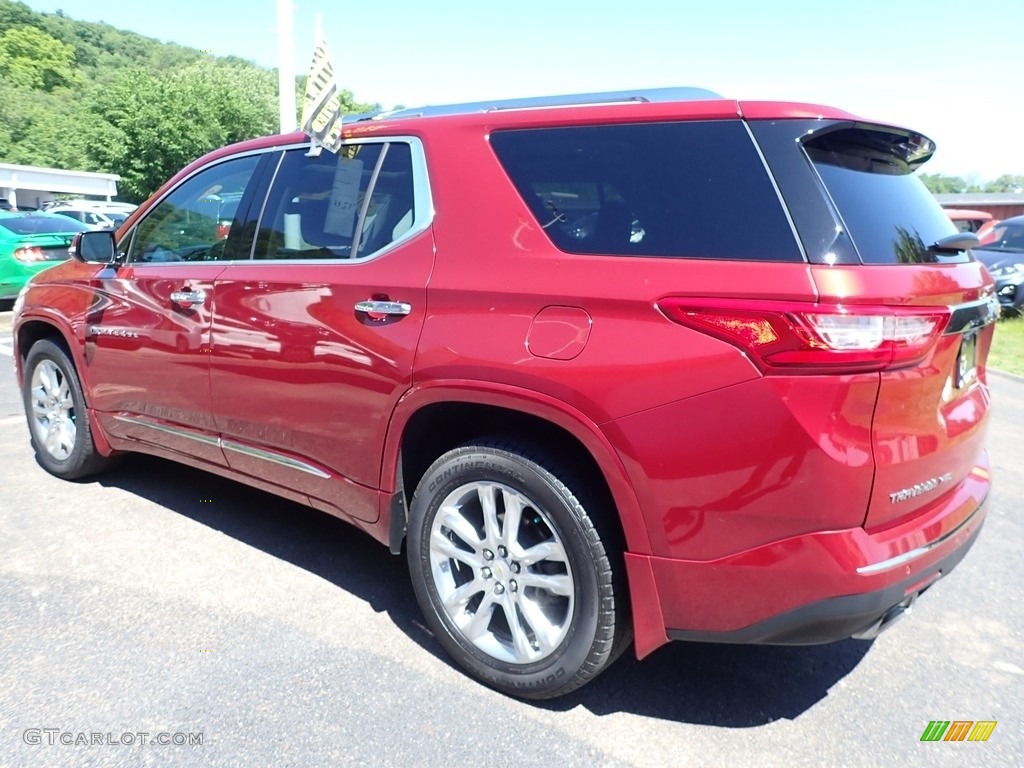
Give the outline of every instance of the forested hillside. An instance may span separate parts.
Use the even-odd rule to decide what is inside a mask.
[[[114,173],[121,175],[119,198],[140,202],[187,162],[216,147],[278,130],[277,73],[236,57],[215,57],[191,48],[161,42],[102,23],[76,21],[62,13],[42,14],[11,0],[0,0],[0,162]],[[342,97],[347,111],[366,111],[373,106],[356,104],[347,90]]]

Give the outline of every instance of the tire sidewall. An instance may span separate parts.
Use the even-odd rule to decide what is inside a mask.
[[[539,696],[562,687],[577,675],[589,657],[595,641],[601,597],[591,554],[591,545],[563,485],[560,489],[553,476],[541,467],[514,454],[490,448],[473,447],[453,450],[433,465],[421,481],[411,505],[408,555],[414,589],[428,623],[442,644],[461,666],[492,686],[520,696]],[[567,552],[575,589],[573,615],[568,633],[556,650],[546,658],[530,664],[512,664],[494,659],[480,650],[462,635],[443,609],[432,575],[429,546],[430,531],[441,502],[456,488],[475,481],[499,482],[521,492],[542,508]]]
[[[86,447],[86,421],[87,417],[82,389],[75,369],[67,354],[57,345],[47,340],[36,342],[26,357],[23,391],[23,401],[30,434],[30,438],[38,459],[47,471],[57,476],[72,476],[81,467]],[[32,415],[32,380],[36,369],[40,363],[47,360],[55,363],[68,383],[75,414],[76,437],[74,447],[67,459],[59,460],[53,457],[37,437]]]

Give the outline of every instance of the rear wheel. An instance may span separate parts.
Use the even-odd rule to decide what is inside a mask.
[[[480,680],[498,689],[521,697],[542,699],[566,694],[592,679],[614,659],[628,641],[624,595],[613,563],[619,562],[610,535],[601,536],[593,518],[607,513],[581,480],[574,479],[546,457],[520,445],[486,441],[447,452],[430,467],[417,488],[410,511],[408,559],[416,596],[434,633],[459,664]]]
[[[24,371],[23,400],[32,443],[40,464],[52,474],[65,479],[76,479],[95,474],[107,468],[112,462],[98,453],[92,438],[92,433],[80,383],[73,364],[65,350],[50,340],[44,339],[35,343],[26,357]]]

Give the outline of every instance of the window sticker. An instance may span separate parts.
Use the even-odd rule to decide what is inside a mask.
[[[333,234],[351,236],[358,210],[363,161],[358,159],[348,159],[342,156],[336,166],[333,184],[329,200],[329,205],[323,231]]]

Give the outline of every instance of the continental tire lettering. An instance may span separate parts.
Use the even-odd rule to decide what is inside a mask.
[[[533,688],[549,684],[565,676],[565,668],[560,668],[553,673],[541,679],[530,681],[524,681],[516,680],[502,681],[492,677],[492,681],[499,684],[506,684],[516,688]]]
[[[523,483],[523,478],[513,468],[491,462],[485,459],[462,462],[444,469],[433,477],[427,487],[428,492],[433,493],[438,486],[455,476],[467,470],[487,470]]]

